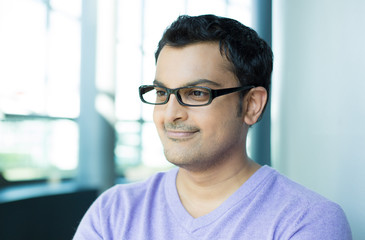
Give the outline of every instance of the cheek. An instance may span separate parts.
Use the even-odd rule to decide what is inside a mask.
[[[157,127],[161,119],[161,112],[159,108],[159,106],[155,106],[153,112],[153,120],[156,126]]]
[[[237,134],[239,134],[241,128],[243,123],[240,117],[237,117],[236,107],[223,109],[219,111],[215,111],[214,115],[213,113],[204,115],[205,122],[201,121],[201,125],[204,130],[208,133],[207,136],[209,138],[214,138],[222,140],[228,137],[232,137]]]
[[[155,106],[153,113],[153,123],[154,121],[155,128],[160,139],[161,141],[163,138],[163,133],[164,129],[162,117],[161,113],[163,113]]]

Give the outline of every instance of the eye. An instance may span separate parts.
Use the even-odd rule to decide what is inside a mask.
[[[204,94],[207,94],[200,90],[195,90],[191,92],[191,95],[198,97],[200,96],[204,96]]]
[[[166,95],[166,91],[160,90],[156,90],[156,95],[160,97],[161,97]]]
[[[199,97],[203,97],[208,95],[209,97],[209,92],[207,90],[198,88],[199,89],[191,89],[189,93],[190,96]]]
[[[194,89],[190,89],[188,96],[191,99],[195,101],[206,101],[207,98],[208,100],[210,95],[208,90],[200,88],[192,88]]]
[[[155,88],[155,92],[157,97],[163,97],[167,95],[167,94],[166,90],[159,88]]]

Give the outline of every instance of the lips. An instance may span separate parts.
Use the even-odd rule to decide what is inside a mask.
[[[199,131],[175,131],[177,130],[171,131],[167,130],[166,133],[169,138],[178,139],[190,138],[191,137],[196,133]]]
[[[188,126],[180,126],[169,124],[167,125],[165,125],[165,132],[168,138],[173,139],[187,139],[193,137],[198,131],[199,133],[199,129],[194,127]]]

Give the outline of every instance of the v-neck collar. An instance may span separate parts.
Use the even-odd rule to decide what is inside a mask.
[[[213,222],[228,211],[233,207],[239,202],[249,195],[268,175],[274,171],[271,167],[265,165],[260,168],[226,200],[218,207],[216,209],[205,215],[197,218],[192,217],[187,211],[182,204],[180,200],[176,186],[176,179],[179,168],[175,168],[170,171],[167,175],[165,183],[165,196],[169,207],[176,219],[188,232],[192,233],[197,230]]]

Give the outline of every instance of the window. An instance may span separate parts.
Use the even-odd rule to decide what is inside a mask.
[[[119,0],[117,10],[116,80],[116,116],[117,120],[116,129],[117,134],[116,159],[117,170],[119,175],[124,175],[129,178],[140,179],[157,170],[161,170],[171,167],[164,157],[161,144],[158,138],[152,119],[152,113],[153,107],[140,102],[137,89],[140,84],[152,84],[155,68],[154,52],[165,28],[180,15],[185,14],[191,15],[210,14],[208,13],[234,18],[249,26],[251,25],[251,1],[227,0],[208,0],[204,1],[182,0],[171,1],[167,0],[147,0],[143,1]]]
[[[47,179],[52,182],[74,177],[78,166],[79,150],[79,127],[75,120],[79,117],[80,105],[81,0],[0,0],[0,185],[18,183],[23,181]],[[115,127],[117,138],[115,149],[116,172],[120,176],[124,176],[131,180],[139,180],[157,171],[172,167],[164,158],[162,148],[152,121],[152,107],[141,103],[138,96],[138,85],[152,83],[154,74],[154,52],[165,28],[180,15],[185,14],[194,15],[210,13],[234,18],[250,26],[251,22],[251,1],[233,0],[128,0],[100,1],[98,3],[97,22],[97,49],[95,59],[86,59],[96,62],[96,85],[100,94],[94,99],[97,110]]]
[[[5,184],[28,180],[46,179],[57,181],[61,178],[74,176],[77,165],[78,151],[78,128],[74,120],[79,116],[79,86],[80,64],[80,30],[81,0],[51,0],[47,1],[37,0],[0,0],[0,182]]]

